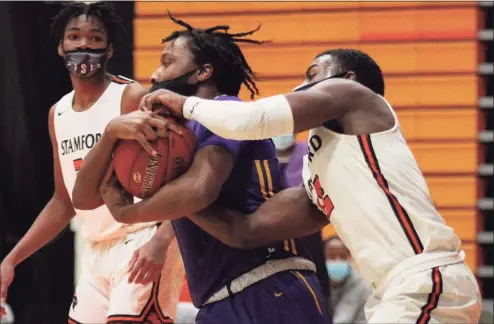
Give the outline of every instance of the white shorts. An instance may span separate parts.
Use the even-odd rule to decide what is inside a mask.
[[[69,314],[69,323],[123,323],[128,322],[173,323],[181,287],[185,274],[182,261],[176,240],[172,241],[167,252],[167,257],[159,281],[145,285],[128,283],[128,266],[134,252],[150,240],[156,231],[157,226],[152,226],[113,240],[88,243],[82,257],[81,273]]]
[[[420,324],[433,323],[478,323],[481,311],[481,298],[477,282],[469,267],[462,262],[453,264],[437,267],[405,276],[399,276],[389,282],[385,287],[381,287],[375,291],[368,300],[365,306],[366,317],[369,323],[416,323]]]

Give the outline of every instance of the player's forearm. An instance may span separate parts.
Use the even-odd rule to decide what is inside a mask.
[[[209,129],[213,132],[225,138],[239,140],[256,140],[265,139],[281,135],[291,134],[294,130],[294,123],[290,105],[283,95],[279,95],[248,103],[237,101],[223,101],[207,100],[194,97],[189,97],[186,101],[183,107],[183,113],[184,117],[191,120],[195,120]]]
[[[25,235],[7,256],[12,262],[15,265],[19,264],[54,238],[68,225],[70,221],[75,215],[75,213],[71,205],[64,202],[57,201],[57,198],[53,197],[47,204],[36,219],[33,224]]]
[[[312,203],[308,197],[304,188],[291,188],[282,191],[276,194],[266,202],[259,207],[256,211],[247,218],[248,223],[246,235],[249,235],[251,247],[256,247],[279,241],[293,238],[304,237],[315,233],[330,222],[328,218],[319,211]]]
[[[275,195],[271,199],[264,203],[252,214],[245,216],[229,210],[223,210],[211,207],[189,218],[205,231],[227,245],[238,248],[250,249],[267,245],[276,242],[288,239],[306,236],[316,232],[329,223],[328,219],[311,204],[303,188],[285,190]]]
[[[196,212],[206,207],[214,201],[218,194],[209,190],[204,186],[196,182],[192,179],[182,177],[165,185],[155,194],[151,197],[134,204],[119,209],[119,212],[115,213],[113,207],[110,210],[117,221],[128,224],[143,222],[170,220],[178,219]]]
[[[99,187],[104,176],[111,162],[113,149],[118,139],[105,132],[98,142],[89,152],[86,156],[78,173],[72,194],[73,203],[75,208],[83,210],[89,210],[94,209],[102,205],[103,201],[99,191]]]
[[[215,206],[211,206],[187,217],[204,231],[217,239],[226,245],[237,248],[245,248],[251,245],[251,240],[248,235],[245,235],[245,230],[248,225],[246,222],[247,215],[242,215],[232,211]]]

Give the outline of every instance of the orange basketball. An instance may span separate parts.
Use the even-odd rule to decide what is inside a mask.
[[[182,132],[182,136],[169,130],[167,138],[159,137],[157,140],[149,142],[154,149],[159,154],[155,157],[150,154],[135,140],[119,140],[113,156],[113,163],[116,175],[119,181],[126,190],[134,196],[143,199],[153,195],[159,188],[183,174],[188,170],[193,160],[197,143],[197,138],[193,132],[184,125],[178,125]]]

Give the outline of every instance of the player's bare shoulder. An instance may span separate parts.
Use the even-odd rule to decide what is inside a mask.
[[[122,101],[121,106],[121,113],[124,114],[137,110],[141,99],[143,96],[149,93],[149,90],[144,87],[139,83],[135,81],[118,76],[119,77],[114,77],[112,81],[116,83],[116,79],[121,79],[127,81],[127,85],[123,93]]]
[[[49,110],[48,119],[48,124],[49,128],[50,136],[54,137],[54,120],[56,108],[59,102],[59,101],[54,104],[53,104]]]

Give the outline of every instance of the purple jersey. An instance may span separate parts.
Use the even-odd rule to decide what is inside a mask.
[[[192,300],[196,307],[200,307],[209,297],[234,279],[274,258],[286,258],[294,255],[283,250],[283,243],[272,244],[271,254],[267,247],[248,250],[228,247],[202,230],[187,218],[172,221],[183,259]],[[191,121],[188,125],[198,137],[198,151],[210,145],[220,146],[229,152],[234,160],[234,166],[216,202],[226,207],[248,214],[256,210],[263,202],[281,189],[281,175],[274,145],[271,140],[253,141],[238,141],[225,139],[214,134],[197,122]],[[241,100],[236,97],[221,96],[216,100]]]

